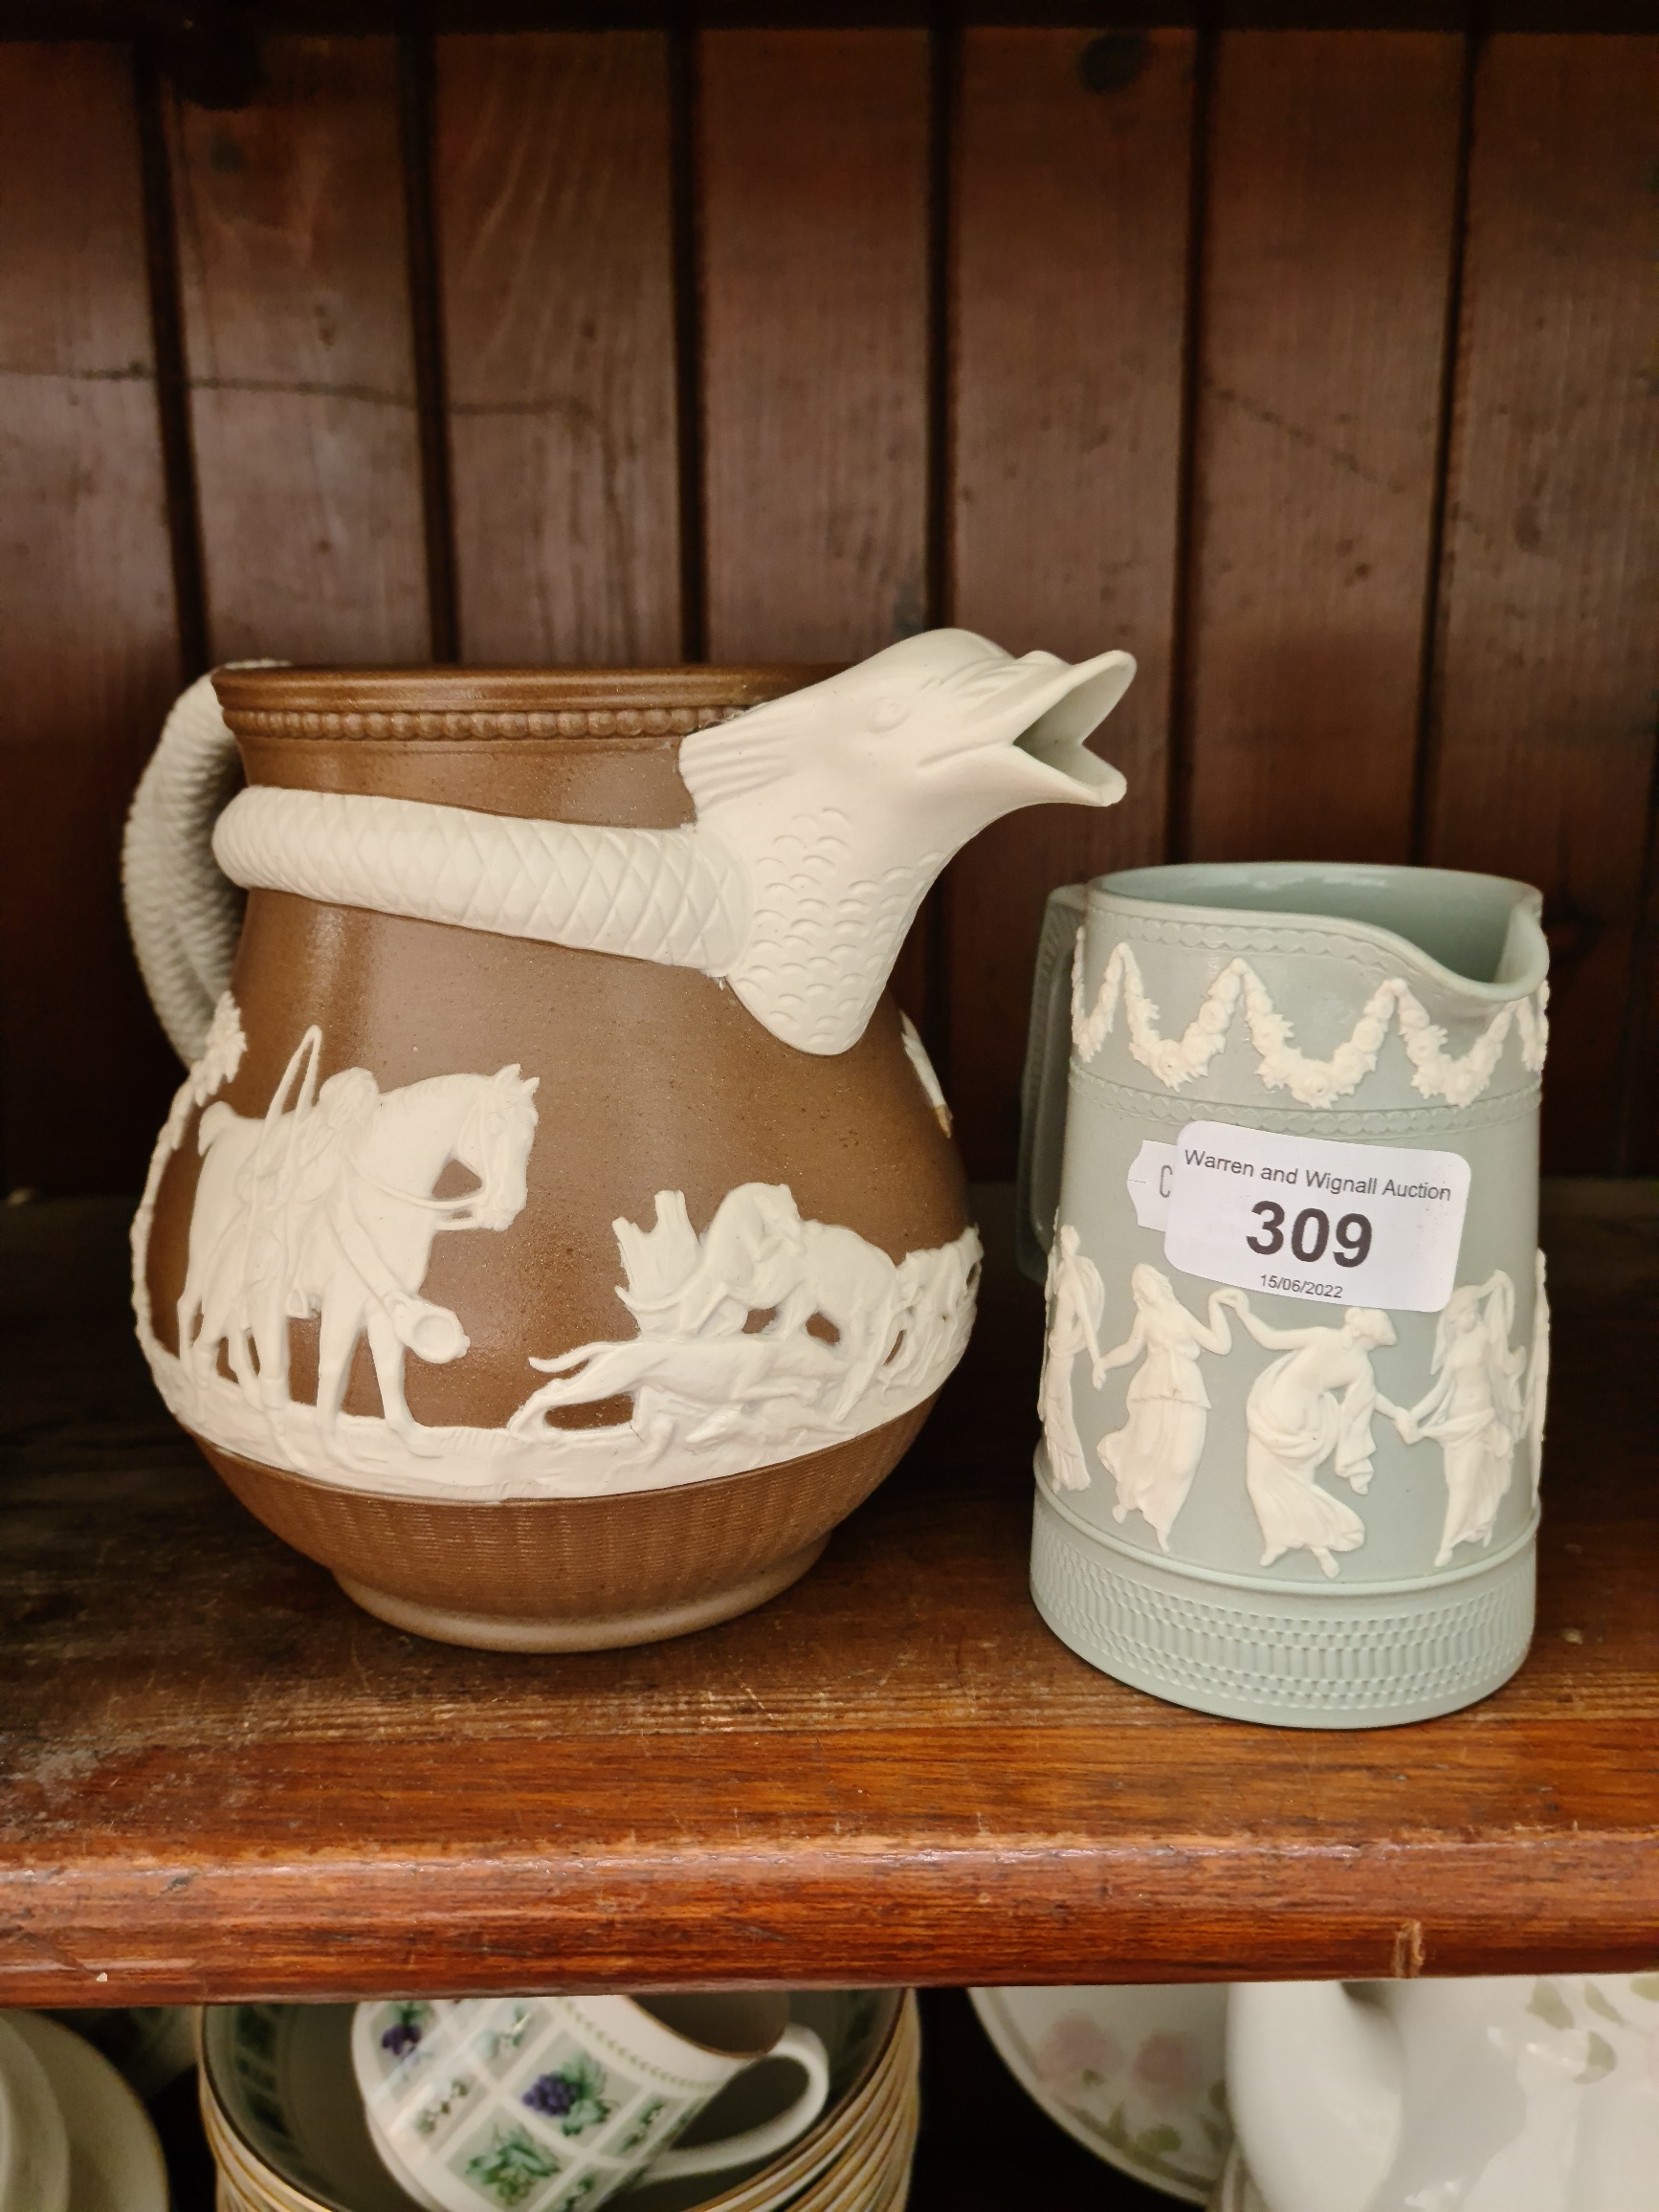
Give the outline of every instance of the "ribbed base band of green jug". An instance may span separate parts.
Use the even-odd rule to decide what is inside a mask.
[[[1321,1728],[1381,1727],[1442,1715],[1481,1699],[1508,1680],[1525,1658],[1533,1628],[1537,1542],[1532,1538],[1471,1574],[1367,1594],[1362,1585],[1305,1593],[1236,1581],[1203,1580],[1095,1537],[1059,1509],[1039,1479],[1033,1531],[1031,1592],[1043,1619],[1062,1641],[1095,1667],[1140,1690],[1197,1711],[1280,1726]]]

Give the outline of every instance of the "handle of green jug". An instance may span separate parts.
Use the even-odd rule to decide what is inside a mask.
[[[1036,959],[1028,1043],[1021,1090],[1021,1124],[1016,1187],[1015,1247],[1018,1266],[1032,1280],[1043,1281],[1060,1191],[1071,1046],[1071,987],[1075,943],[1086,915],[1087,885],[1075,883],[1053,890],[1047,902]]]

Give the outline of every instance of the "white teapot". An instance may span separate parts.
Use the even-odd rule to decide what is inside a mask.
[[[1560,1976],[1363,1983],[1238,1984],[1229,1994],[1228,2101],[1249,2170],[1270,2212],[1659,2212],[1659,1972],[1630,1976]]]

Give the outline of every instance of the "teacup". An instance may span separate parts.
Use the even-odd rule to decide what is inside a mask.
[[[615,1995],[365,2003],[356,2008],[352,2059],[375,2146],[397,2182],[432,2212],[592,2212],[649,2169],[653,2180],[723,2170],[774,2157],[817,2118],[830,2090],[825,2046],[810,2029],[789,2024],[783,1992],[630,1997]],[[766,2058],[789,2059],[806,2076],[802,2092],[783,2114],[739,2135],[681,2151],[671,2147],[698,2112],[736,2074]]]

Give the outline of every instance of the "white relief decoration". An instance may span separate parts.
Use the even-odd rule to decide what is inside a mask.
[[[1328,1578],[1338,1573],[1336,1555],[1358,1549],[1365,1539],[1364,1522],[1349,1506],[1316,1485],[1316,1474],[1326,1464],[1359,1494],[1367,1491],[1373,1470],[1372,1418],[1379,1411],[1402,1426],[1409,1417],[1380,1394],[1371,1367],[1370,1353],[1397,1341],[1390,1316],[1377,1309],[1350,1308],[1340,1325],[1277,1329],[1255,1317],[1246,1293],[1228,1288],[1217,1294],[1221,1302],[1232,1306],[1258,1344],[1283,1353],[1255,1378],[1247,1400],[1246,1486],[1265,1541],[1260,1564],[1270,1566],[1291,1549],[1307,1549]]]
[[[217,998],[199,1054],[175,1095],[152,1153],[144,1191],[131,1228],[130,1242],[133,1263],[133,1301],[140,1338],[147,1353],[154,1341],[147,1276],[147,1252],[156,1204],[165,1168],[182,1144],[191,1111],[202,1106],[237,1073],[246,1051],[246,1039],[237,1004],[228,988]]]
[[[972,1325],[981,1252],[972,1228],[949,1245],[893,1258],[847,1228],[803,1219],[786,1185],[745,1184],[729,1193],[699,1237],[679,1192],[659,1192],[653,1228],[615,1223],[624,1277],[616,1294],[636,1323],[635,1337],[527,1362],[549,1377],[500,1428],[421,1425],[404,1393],[407,1354],[436,1365],[463,1358],[470,1347],[461,1316],[421,1294],[434,1237],[445,1230],[507,1229],[524,1208],[537,1082],[517,1070],[434,1076],[383,1094],[367,1071],[349,1068],[319,1082],[321,1032],[306,1031],[261,1118],[245,1117],[212,1095],[239,1066],[245,1045],[234,1003],[225,995],[204,1054],[181,1090],[156,1150],[133,1235],[134,1294],[143,1345],[170,1411],[205,1440],[237,1455],[352,1487],[481,1495],[596,1494],[741,1472],[842,1441],[900,1417],[932,1397],[960,1359]],[[175,1355],[156,1338],[146,1288],[147,1241],[162,1176],[198,1106],[199,1174]],[[318,1319],[317,1401],[295,1401],[290,1388],[290,1321]],[[354,1350],[366,1338],[383,1406],[375,1417],[342,1409]],[[633,1401],[626,1424],[561,1428],[548,1415],[625,1394]],[[473,1171],[477,1187],[453,1198],[433,1195],[452,1161]]]
[[[1482,1284],[1458,1286],[1438,1317],[1430,1365],[1435,1382],[1424,1398],[1407,1411],[1402,1431],[1406,1442],[1430,1439],[1441,1447],[1448,1495],[1443,1533],[1434,1564],[1447,1565],[1458,1544],[1490,1543],[1497,1510],[1511,1484],[1515,1452],[1523,1433],[1528,1409],[1519,1380],[1526,1363],[1526,1351],[1511,1351],[1509,1340],[1514,1310],[1514,1284],[1501,1269]]]
[[[1205,1323],[1184,1308],[1162,1271],[1139,1262],[1129,1276],[1136,1316],[1125,1342],[1102,1354],[1097,1343],[1105,1298],[1099,1272],[1082,1251],[1077,1230],[1064,1225],[1051,1250],[1048,1283],[1050,1319],[1039,1396],[1051,1479],[1057,1490],[1087,1488],[1091,1482],[1074,1415],[1073,1373],[1078,1354],[1088,1352],[1095,1390],[1113,1369],[1140,1362],[1127,1388],[1125,1425],[1099,1437],[1095,1451],[1116,1484],[1115,1522],[1139,1512],[1167,1554],[1171,1531],[1190,1491],[1206,1445],[1210,1405],[1199,1355],[1230,1356],[1234,1342],[1224,1309],[1232,1308],[1256,1343],[1282,1354],[1256,1377],[1246,1399],[1246,1486],[1263,1538],[1262,1567],[1294,1549],[1308,1549],[1328,1578],[1338,1574],[1337,1555],[1360,1548],[1367,1533],[1360,1515],[1315,1480],[1326,1464],[1357,1495],[1367,1493],[1374,1470],[1373,1418],[1390,1419],[1407,1448],[1430,1441],[1441,1449],[1448,1501],[1435,1566],[1447,1566],[1461,1544],[1491,1544],[1498,1508],[1512,1484],[1515,1451],[1531,1442],[1533,1506],[1537,1508],[1548,1382],[1549,1323],[1542,1251],[1537,1253],[1531,1353],[1510,1347],[1515,1291],[1506,1272],[1457,1288],[1436,1319],[1428,1391],[1410,1408],[1393,1405],[1377,1387],[1370,1356],[1398,1340],[1389,1315],[1376,1308],[1349,1308],[1338,1326],[1272,1327],[1257,1317],[1244,1290],[1212,1291]]]
[[[320,1324],[316,1426],[325,1444],[338,1452],[340,1412],[357,1342],[367,1338],[387,1424],[415,1451],[433,1449],[409,1411],[403,1383],[406,1350],[435,1365],[461,1358],[470,1342],[455,1314],[418,1295],[438,1232],[509,1228],[525,1204],[527,1163],[538,1120],[532,1099],[539,1083],[509,1065],[491,1076],[460,1073],[430,1077],[383,1095],[367,1070],[348,1069],[317,1082],[322,1032],[313,1026],[296,1049],[263,1119],[250,1119],[216,1102],[203,1114],[196,1139],[203,1161],[190,1225],[187,1279],[178,1306],[179,1359],[186,1377],[198,1390],[216,1373],[221,1346],[246,1401],[278,1418],[290,1406],[288,1320],[316,1315]],[[452,1161],[473,1170],[478,1188],[461,1196],[437,1199],[433,1187]]]
[[[1539,1501],[1550,1366],[1550,1310],[1546,1288],[1546,1257],[1541,1248],[1535,1253],[1535,1300],[1532,1339],[1526,1388],[1525,1427],[1530,1449],[1531,1494],[1535,1511]]]
[[[387,797],[253,786],[220,813],[212,846],[223,872],[241,886],[284,890],[321,900],[695,968],[726,981],[754,1016],[784,1042],[815,1054],[839,1054],[861,1036],[911,921],[934,877],[957,850],[990,822],[1022,807],[1055,801],[1107,807],[1123,795],[1123,778],[1084,744],[1133,678],[1134,660],[1116,651],[1072,666],[1040,652],[1016,659],[969,631],[948,629],[905,639],[852,669],[685,738],[677,758],[697,811],[691,827],[652,830],[534,821]]]
[[[1051,1478],[1057,1491],[1088,1488],[1092,1480],[1076,1427],[1073,1399],[1073,1371],[1078,1355],[1087,1350],[1094,1370],[1100,1369],[1102,1358],[1097,1337],[1104,1307],[1104,1287],[1097,1269],[1082,1250],[1079,1233],[1072,1225],[1058,1225],[1049,1258],[1047,1289],[1049,1316],[1038,1398]]]
[[[1220,1291],[1210,1294],[1207,1324],[1197,1319],[1179,1300],[1168,1278],[1152,1265],[1140,1263],[1130,1273],[1136,1315],[1129,1338],[1096,1361],[1093,1379],[1097,1388],[1107,1370],[1140,1360],[1126,1392],[1126,1426],[1100,1438],[1096,1454],[1117,1484],[1113,1518],[1122,1524],[1130,1512],[1139,1512],[1153,1528],[1161,1550],[1167,1554],[1170,1530],[1187,1497],[1205,1445],[1210,1403],[1199,1367],[1200,1351],[1228,1356],[1232,1346]]]
[[[1421,1095],[1460,1108],[1479,1097],[1490,1084],[1512,1027],[1516,1029],[1523,1064],[1531,1073],[1541,1072],[1547,1049],[1547,982],[1533,995],[1498,1008],[1480,1036],[1461,1057],[1446,1051],[1446,1036],[1402,977],[1385,980],[1372,991],[1350,1036],[1326,1060],[1313,1059],[1294,1049],[1291,1023],[1277,1011],[1264,984],[1247,962],[1235,957],[1216,975],[1187,1029],[1176,1039],[1159,1033],[1160,1010],[1148,994],[1130,944],[1119,940],[1107,959],[1093,1006],[1087,1006],[1083,976],[1084,933],[1079,929],[1073,970],[1073,1036],[1078,1058],[1087,1065],[1113,1030],[1121,995],[1131,1056],[1172,1091],[1202,1076],[1226,1044],[1241,1003],[1249,1035],[1258,1056],[1257,1073],[1265,1088],[1288,1090],[1302,1107],[1324,1108],[1352,1094],[1374,1071],[1391,1021],[1396,1025],[1412,1068],[1412,1086]]]
[[[717,1448],[766,1446],[753,1465],[816,1449],[896,1417],[935,1390],[960,1358],[971,1324],[981,1254],[972,1228],[948,1246],[911,1253],[898,1262],[848,1228],[803,1219],[787,1186],[748,1183],[729,1191],[700,1237],[690,1221],[683,1193],[660,1191],[650,1230],[621,1218],[613,1225],[627,1280],[617,1294],[639,1325],[632,1338],[592,1343],[529,1363],[552,1378],[511,1417],[511,1434],[619,1452],[636,1472],[655,1467],[671,1454],[682,1462]],[[612,1429],[561,1429],[548,1423],[557,1411],[626,1395],[633,1401],[629,1422]]]
[[[938,1075],[918,1031],[908,1014],[900,1013],[901,1040],[908,1061],[915,1072],[944,1135],[949,1139],[953,1128],[953,1117]]]
[[[227,994],[213,1027],[223,1034],[185,1087],[158,1144],[134,1235],[135,1297],[143,1344],[170,1410],[190,1428],[236,1453],[312,1472],[358,1465],[354,1435],[382,1431],[411,1460],[440,1455],[445,1432],[422,1429],[410,1417],[403,1390],[406,1350],[436,1364],[463,1356],[469,1341],[455,1314],[420,1296],[434,1236],[444,1229],[506,1228],[523,1207],[537,1086],[510,1066],[492,1077],[452,1073],[382,1094],[367,1071],[349,1068],[318,1084],[321,1031],[306,1030],[262,1118],[245,1117],[218,1099],[205,1106],[196,1132],[202,1162],[189,1228],[187,1279],[178,1306],[178,1354],[157,1340],[145,1285],[148,1234],[163,1168],[180,1144],[191,1105],[203,1105],[242,1056],[241,1027]],[[319,1385],[316,1405],[296,1404],[289,1390],[289,1322],[314,1315],[319,1320]],[[355,1345],[367,1337],[384,1408],[378,1420],[347,1419],[340,1411]],[[457,1198],[434,1198],[433,1186],[452,1161],[473,1170],[478,1187]]]

